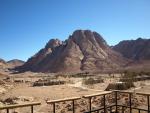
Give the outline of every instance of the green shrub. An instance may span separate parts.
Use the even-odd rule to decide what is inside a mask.
[[[137,81],[136,78],[136,77],[138,74],[134,72],[125,71],[123,77],[119,80],[122,82],[132,82],[130,83],[135,82]]]

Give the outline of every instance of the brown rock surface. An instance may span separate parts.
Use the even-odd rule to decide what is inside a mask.
[[[19,68],[22,71],[27,71],[46,72],[62,72],[67,71],[65,72],[84,71],[100,71],[105,70],[116,69],[122,67],[126,62],[124,58],[118,53],[114,51],[110,48],[109,47],[104,39],[98,33],[90,31],[91,30],[77,30],[71,35],[70,35],[68,39],[64,42],[62,42],[57,39],[53,39],[49,41],[45,47],[46,48],[41,49],[38,53],[29,59],[24,65]]]
[[[0,58],[0,71],[6,68],[7,66],[7,65],[6,61]]]
[[[23,65],[25,62],[21,60],[15,59],[8,61],[7,63],[10,69],[11,68],[12,68]]]
[[[4,60],[0,58],[0,66],[5,65],[6,64],[5,60]]]
[[[139,38],[136,40],[131,40],[121,41],[120,43],[113,47],[114,50],[121,53],[124,57],[129,58],[135,60],[150,60],[150,39],[145,39]]]

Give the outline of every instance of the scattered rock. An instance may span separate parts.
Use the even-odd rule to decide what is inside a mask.
[[[6,90],[6,89],[0,86],[0,94],[1,94],[7,91]]]

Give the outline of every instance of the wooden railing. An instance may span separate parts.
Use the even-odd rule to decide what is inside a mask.
[[[75,97],[73,98],[60,99],[58,100],[47,101],[47,104],[52,104],[53,106],[53,113],[56,113],[56,108],[55,107],[56,103],[67,101],[72,101],[72,106],[73,106],[72,110],[73,108],[73,113],[75,113],[75,100],[82,99],[79,97]]]
[[[86,95],[82,97],[75,97],[62,99],[56,100],[47,101],[47,104],[51,104],[53,106],[52,109],[52,113],[56,113],[57,111],[56,107],[56,103],[59,104],[61,102],[71,102],[72,106],[71,105],[72,109],[72,113],[77,113],[76,108],[77,110],[75,103],[76,100],[84,99],[88,100],[88,111],[84,113],[96,113],[94,112],[101,113],[107,113],[109,110],[109,113],[117,113],[121,111],[123,113],[125,113],[125,109],[127,109],[128,107],[129,112],[127,113],[132,113],[134,109],[135,110],[138,110],[138,113],[142,113],[140,112],[145,111],[148,113],[150,113],[150,98],[149,100],[150,94],[140,93],[136,93],[136,95],[141,95],[145,97],[146,97],[147,101],[147,105],[146,103],[147,109],[140,108],[132,106],[132,97],[135,93],[134,92],[118,91],[107,91],[109,92],[105,92],[91,95]],[[38,102],[36,103],[25,104],[19,105],[12,105],[1,107],[0,106],[0,110],[6,110],[7,113],[9,113],[9,110],[12,109],[26,107],[31,107],[31,113],[33,113],[33,108],[34,106],[41,105],[42,104]],[[102,97],[103,101],[103,103],[101,107],[97,109],[94,109],[92,106],[93,102],[92,104],[92,98],[98,96]],[[124,105],[122,102],[121,105],[118,101],[119,94],[120,95],[122,94],[127,94],[128,96],[128,103],[129,103],[128,105]],[[109,105],[106,104],[106,100],[109,98],[106,98],[109,94],[113,96],[114,100],[113,103],[109,103]]]
[[[123,91],[112,91],[115,92],[115,104],[110,106],[107,106],[104,104],[104,106],[105,107],[93,110],[90,110],[87,112],[84,113],[92,113],[96,112],[99,113],[100,112],[101,113],[100,111],[102,111],[102,113],[107,113],[106,112],[106,109],[107,111],[109,107],[109,112],[111,113],[120,113],[120,112],[118,112],[118,107],[121,107],[121,112],[122,113],[125,113],[125,108],[128,108],[129,110],[129,112],[127,113],[132,113],[133,110],[138,110],[138,113],[141,113],[141,111],[146,111],[144,112],[150,113],[150,98],[149,100],[150,94],[146,93],[148,94],[144,93],[138,93]],[[147,97],[147,109],[144,109],[136,107],[132,107],[132,96],[133,94],[145,96]],[[118,100],[117,97],[118,99],[118,94],[120,94],[121,93],[125,93],[129,95],[129,105],[120,105],[118,104]],[[112,111],[112,107],[115,107],[115,110]],[[105,99],[104,98],[104,102],[105,103]]]
[[[72,101],[72,112],[75,113],[75,100],[78,100],[84,98],[89,100],[89,109],[91,112],[92,107],[91,104],[92,106],[91,99],[92,97],[99,96],[104,96],[105,98],[105,95],[110,94],[113,92],[111,91],[106,91],[108,92],[104,92],[96,94],[90,95],[86,95],[82,97],[76,97],[63,99],[48,101],[47,100],[47,104],[52,104],[53,106],[53,113],[56,113],[56,106],[55,108],[56,104],[57,103],[58,103],[66,101]]]
[[[31,107],[31,113],[34,113],[34,111],[33,107],[39,105],[41,105],[41,103],[37,102],[33,102],[35,103],[23,104],[15,105],[11,105],[0,107],[0,110],[6,110],[6,113],[9,113],[10,109],[20,108],[25,107]]]

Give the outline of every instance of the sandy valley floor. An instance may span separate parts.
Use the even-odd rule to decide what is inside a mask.
[[[50,107],[46,105],[46,101],[49,100],[53,100],[66,98],[73,97],[81,97],[84,95],[94,94],[103,92],[105,90],[109,83],[117,82],[118,80],[118,78],[111,78],[107,77],[105,78],[104,79],[104,83],[101,83],[95,84],[91,86],[86,86],[82,84],[82,79],[80,78],[69,78],[69,81],[73,81],[72,82],[64,84],[64,85],[43,86],[37,87],[33,87],[31,83],[11,83],[3,85],[0,86],[1,90],[0,97],[0,100],[6,100],[10,98],[11,99],[15,98],[19,98],[19,99],[15,101],[19,104],[25,103],[24,99],[25,100],[29,100],[26,102],[40,102],[44,104],[37,109],[36,107],[36,113],[46,113],[49,111],[51,111]],[[141,92],[150,93],[150,81],[148,80],[146,81],[142,81],[134,83],[136,87],[129,90],[134,90],[137,92]],[[29,77],[30,76],[23,76],[23,80],[28,79],[26,80],[30,80]],[[40,78],[35,77],[35,80],[32,77],[32,81],[36,81],[36,80]],[[24,110],[24,112],[22,113],[28,113],[29,110]],[[68,80],[68,78],[58,78],[64,80]],[[1,102],[0,106],[3,106]],[[3,88],[4,91],[2,91]],[[60,113],[62,113],[61,110]],[[68,111],[67,113],[69,113]],[[17,78],[18,80],[18,77]],[[82,109],[81,110],[82,112]]]

